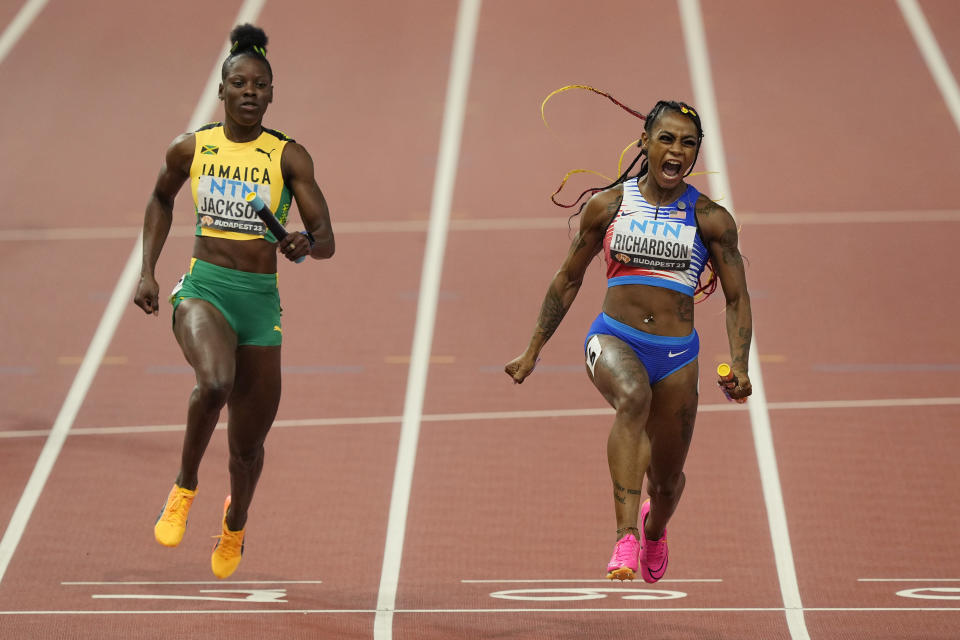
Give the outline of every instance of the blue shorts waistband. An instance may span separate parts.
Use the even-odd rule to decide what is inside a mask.
[[[603,320],[614,329],[629,336],[633,339],[653,344],[657,344],[667,346],[678,346],[686,344],[690,341],[696,330],[687,335],[679,337],[658,335],[645,332],[628,325],[617,320],[604,313],[601,313]]]

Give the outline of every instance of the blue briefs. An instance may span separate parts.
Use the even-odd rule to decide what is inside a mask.
[[[696,329],[687,336],[679,337],[660,336],[644,332],[614,319],[602,312],[594,321],[588,331],[584,346],[587,359],[587,364],[591,371],[599,353],[598,340],[591,342],[591,338],[597,335],[610,335],[618,338],[630,346],[646,369],[651,385],[655,384],[696,359],[699,352],[699,339]]]

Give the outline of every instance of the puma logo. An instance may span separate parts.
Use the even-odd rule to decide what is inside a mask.
[[[255,148],[255,151],[259,152],[267,156],[270,161],[272,161],[271,153],[276,149],[275,148],[270,150],[269,152],[266,151],[260,148]]]

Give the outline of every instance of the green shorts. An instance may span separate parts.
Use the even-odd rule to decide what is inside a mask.
[[[183,299],[196,298],[206,300],[219,310],[236,333],[238,345],[278,346],[282,343],[281,310],[276,273],[268,274],[245,272],[219,266],[192,258],[189,272],[182,277],[171,293],[170,299],[175,313],[177,307]]]

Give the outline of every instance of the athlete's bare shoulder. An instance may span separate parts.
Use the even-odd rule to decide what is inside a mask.
[[[605,228],[619,209],[623,198],[623,184],[619,184],[594,194],[588,201],[583,212],[583,226]]]
[[[165,163],[168,168],[172,168],[189,173],[189,169],[193,159],[196,143],[196,135],[192,132],[188,132],[178,135],[171,143],[166,152]]]
[[[736,232],[736,222],[728,210],[701,193],[698,198],[695,207],[698,225],[705,238],[719,237],[731,231]]]
[[[729,212],[722,206],[715,202],[703,193],[699,193],[695,206],[696,215],[706,218],[712,215],[720,215],[724,214],[729,215]]]

